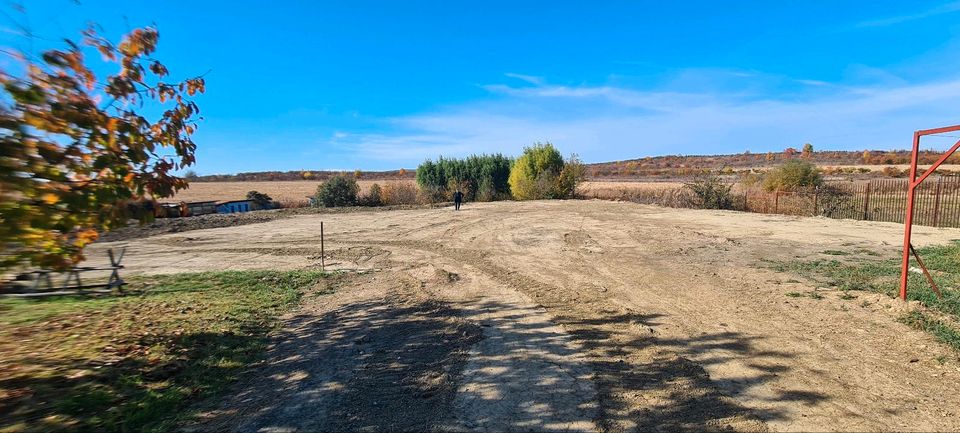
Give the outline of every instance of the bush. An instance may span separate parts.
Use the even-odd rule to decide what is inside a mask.
[[[383,205],[382,196],[382,191],[380,185],[376,183],[373,183],[366,194],[359,198],[359,204],[362,206],[367,206],[374,207]]]
[[[260,209],[274,209],[280,206],[268,195],[254,190],[248,192],[245,199],[253,201],[256,206]]]
[[[571,198],[576,196],[578,185],[584,181],[586,177],[586,168],[576,154],[573,154],[564,164],[557,182],[557,188],[556,193],[558,198]]]
[[[381,202],[385,205],[400,205],[417,204],[419,196],[417,187],[409,182],[400,181],[388,183],[383,186],[381,194]]]
[[[357,203],[357,198],[359,190],[359,186],[354,178],[340,175],[332,177],[318,187],[315,198],[320,206],[329,207],[352,206]]]
[[[577,185],[585,178],[585,168],[575,155],[565,162],[557,149],[550,143],[537,143],[533,146],[525,148],[523,153],[514,163],[509,175],[509,186],[514,199],[523,200],[561,198],[569,198],[574,196]]]
[[[698,207],[704,209],[733,209],[733,201],[730,193],[732,186],[722,182],[720,178],[714,175],[707,174],[698,177],[692,182],[685,184],[685,188],[689,189],[695,195],[694,204]]]
[[[822,184],[822,179],[820,171],[814,164],[806,161],[792,160],[774,169],[767,173],[764,179],[763,184],[764,189],[768,191],[782,190],[793,190],[805,187],[815,187]]]

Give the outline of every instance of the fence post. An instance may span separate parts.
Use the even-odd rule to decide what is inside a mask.
[[[818,193],[818,191],[815,187],[814,191],[813,208],[813,212],[812,216],[817,216]]]
[[[933,227],[939,227],[940,213],[941,194],[942,188],[942,176],[938,176],[938,180],[936,186],[935,199],[934,214],[934,218]]]
[[[779,198],[779,189],[777,189],[775,193],[775,199],[774,214],[778,214],[779,212],[778,213],[779,206],[778,208]]]
[[[869,220],[868,213],[870,199],[871,191],[871,187],[872,181],[868,181],[866,188],[864,201],[863,214],[863,220]]]

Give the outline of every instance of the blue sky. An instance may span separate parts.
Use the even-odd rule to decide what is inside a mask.
[[[3,44],[24,48],[12,21],[25,21],[45,45],[63,36],[75,36],[87,21],[97,21],[114,39],[132,27],[156,24],[161,32],[159,57],[175,75],[207,74],[207,94],[197,100],[206,118],[195,137],[199,145],[197,171],[204,174],[268,170],[414,168],[422,159],[487,152],[517,153],[534,141],[551,141],[565,153],[577,152],[588,163],[656,155],[763,152],[811,142],[819,149],[907,148],[913,130],[960,123],[960,1],[705,1],[701,2],[581,1],[359,1],[243,2],[29,0],[25,17],[5,5]],[[952,141],[932,138],[927,147],[949,146]]]

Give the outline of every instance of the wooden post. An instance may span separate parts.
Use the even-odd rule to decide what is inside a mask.
[[[818,191],[815,187],[814,192],[813,208],[813,212],[812,216],[817,216],[818,193]]]
[[[778,214],[778,209],[779,209],[778,205],[779,199],[779,189],[777,189],[775,193],[775,199],[774,214]]]
[[[863,220],[869,220],[868,216],[868,212],[870,200],[871,188],[871,181],[868,181],[866,188],[864,201],[863,214]]]
[[[325,257],[324,234],[324,224],[321,220],[321,268],[322,272],[325,272]]]

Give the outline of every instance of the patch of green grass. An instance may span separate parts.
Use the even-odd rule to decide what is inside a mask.
[[[826,250],[821,252],[821,254],[832,255],[839,256],[843,256],[850,255],[851,253],[843,251],[837,250]]]
[[[239,375],[243,368],[263,356],[269,332],[277,327],[279,316],[296,305],[305,293],[327,293],[324,273],[312,271],[229,271],[130,278],[131,295],[123,296],[0,300],[3,331],[0,336],[5,361],[21,367],[0,379],[0,394],[16,397],[4,399],[0,431],[80,430],[85,431],[171,431],[191,403],[216,394]]]
[[[960,352],[960,331],[944,322],[919,311],[914,311],[904,315],[900,319],[901,322],[909,325],[917,329],[923,330],[933,335],[939,341]]]
[[[769,267],[779,272],[790,273],[802,276],[815,282],[820,285],[833,286],[845,292],[858,290],[881,293],[891,296],[897,296],[901,264],[899,259],[879,260],[862,258],[843,261],[818,259],[812,260],[765,261]],[[945,314],[960,321],[960,241],[954,241],[948,244],[921,248],[917,252],[923,260],[943,294],[943,298],[939,300],[922,275],[911,273],[908,282],[908,300],[914,300],[930,310]],[[918,266],[915,259],[911,258],[911,266]],[[931,332],[940,328],[923,327]]]
[[[792,291],[786,293],[786,296],[791,297],[797,298],[802,297],[808,297],[812,299],[819,300],[825,298],[821,294],[815,291],[805,293]]]

